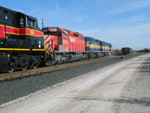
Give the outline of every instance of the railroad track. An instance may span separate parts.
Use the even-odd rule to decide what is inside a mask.
[[[18,71],[11,73],[1,73],[0,76],[0,82],[3,81],[16,79],[26,77],[32,76],[36,76],[41,74],[43,73],[47,73],[61,70],[70,68],[79,67],[79,66],[91,64],[96,63],[104,62],[114,60],[120,59],[124,59],[130,57],[138,55],[141,55],[141,53],[137,53],[135,54],[120,56],[112,56],[97,58],[87,60],[83,60],[74,62],[70,62],[65,64],[58,65],[58,64],[56,65],[44,67],[42,67],[35,69],[31,69],[23,71]]]
[[[57,71],[65,69],[70,68],[76,67],[89,64],[95,63],[108,61],[122,58],[122,56],[108,56],[110,57],[94,58],[96,59],[84,60],[75,62],[65,63],[67,64],[56,65],[44,67],[39,68],[35,69],[31,69],[23,71],[18,71],[11,73],[1,73],[0,76],[0,81],[10,80],[24,77],[32,76],[36,76],[37,74],[39,75],[41,73],[45,73]]]

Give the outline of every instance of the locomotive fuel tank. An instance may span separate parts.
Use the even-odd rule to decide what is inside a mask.
[[[1,60],[0,65],[0,71],[6,71],[8,66],[9,60],[8,62],[9,56],[10,55],[0,55],[0,62]]]

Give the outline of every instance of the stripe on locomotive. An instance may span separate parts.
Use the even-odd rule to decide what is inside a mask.
[[[45,51],[45,49],[31,49],[19,48],[0,48],[0,50],[5,51]]]
[[[44,38],[44,46],[45,50],[49,51],[50,49],[50,44],[51,46],[50,40],[52,37],[53,36],[45,35]]]
[[[104,46],[95,45],[91,44],[86,44],[86,47],[94,48],[98,49],[102,49]]]
[[[102,51],[102,49],[98,49],[87,47],[86,46],[86,51]]]
[[[43,32],[33,29],[27,28],[18,28],[10,26],[7,26],[0,24],[0,29],[5,29],[6,26],[6,32],[7,34],[18,35],[26,35],[39,37],[44,36]],[[16,32],[17,32],[17,33],[16,34]]]
[[[31,49],[34,51],[45,51],[45,49]]]
[[[95,49],[99,50],[100,49],[111,50],[113,48],[102,46],[90,44],[86,44],[86,47],[93,49]]]

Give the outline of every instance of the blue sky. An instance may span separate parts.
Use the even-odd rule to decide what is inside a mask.
[[[112,44],[114,49],[119,49],[123,47],[130,47],[136,50],[146,48],[150,48],[150,0],[44,0],[0,0],[0,5],[8,8],[22,12],[35,17],[38,18],[40,29],[41,27],[41,22],[43,17],[44,19],[44,23],[45,27],[50,26],[56,26],[79,32],[87,36],[90,36],[96,38],[100,40],[106,41]]]

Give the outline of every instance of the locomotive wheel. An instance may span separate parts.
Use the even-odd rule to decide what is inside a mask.
[[[38,64],[32,64],[32,68],[34,69],[38,68]]]
[[[42,61],[40,57],[41,56],[32,56],[31,61],[33,61],[29,64],[31,65],[30,68],[35,69],[39,67],[41,65],[43,65],[43,67],[45,63],[43,58],[43,63]]]
[[[9,73],[11,73],[15,71],[13,70],[15,69],[11,68],[6,71]]]
[[[27,70],[28,67],[26,66],[22,66],[21,65],[20,70],[23,71]]]
[[[7,72],[10,73],[14,72],[16,68],[15,62],[16,63],[14,59],[11,59],[11,61],[9,63]]]
[[[29,68],[30,62],[29,58],[25,55],[20,57],[20,63],[19,61],[20,65],[20,70],[23,71],[27,70]]]

